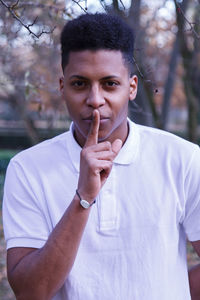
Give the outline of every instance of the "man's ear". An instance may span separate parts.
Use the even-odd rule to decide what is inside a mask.
[[[63,98],[64,92],[64,77],[63,76],[59,78],[59,82],[61,95]]]
[[[129,100],[131,101],[135,99],[137,94],[138,79],[136,75],[132,75],[134,76],[130,77],[130,89]]]

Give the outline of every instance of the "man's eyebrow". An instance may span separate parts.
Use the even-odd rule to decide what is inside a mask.
[[[76,78],[84,80],[87,80],[89,78],[79,75],[74,75],[70,76],[70,79]]]
[[[71,79],[75,78],[83,80],[88,80],[88,78],[80,75],[73,75],[69,78]],[[99,80],[107,80],[115,78],[119,78],[119,76],[115,75],[111,75],[103,77]]]
[[[121,78],[119,76],[115,75],[109,75],[111,76],[107,76],[100,79],[103,80],[107,80],[117,78]]]

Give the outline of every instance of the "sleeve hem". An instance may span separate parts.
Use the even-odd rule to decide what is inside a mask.
[[[22,247],[35,248],[39,248],[43,247],[46,242],[46,240],[36,239],[20,238],[12,238],[7,240],[7,246],[6,248],[7,250],[11,248],[18,247]]]
[[[196,231],[198,232],[189,232],[187,233],[187,237],[190,242],[192,242],[200,240],[200,231]]]

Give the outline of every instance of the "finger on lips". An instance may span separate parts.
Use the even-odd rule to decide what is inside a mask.
[[[100,121],[100,115],[98,110],[96,108],[93,112],[93,116],[89,132],[84,147],[87,147],[92,145],[96,145],[98,142],[98,136]]]
[[[109,161],[113,161],[122,147],[122,142],[120,139],[116,139],[112,144],[108,141],[98,143],[98,135],[100,123],[100,114],[99,112],[96,108],[93,112],[93,116],[88,135],[84,146],[82,150],[82,154],[92,158],[92,157],[102,161],[105,160]]]

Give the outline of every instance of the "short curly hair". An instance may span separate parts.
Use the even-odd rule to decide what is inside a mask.
[[[121,51],[126,64],[132,74],[133,64],[134,36],[133,32],[129,26],[120,18],[116,16],[103,13],[97,13],[95,14],[86,14],[82,15],[75,19],[68,22],[64,27],[61,34],[61,61],[63,72],[68,62],[69,56],[70,51],[94,50],[106,49],[111,50],[117,50]]]

